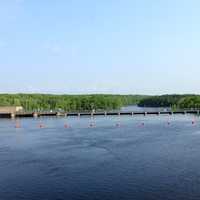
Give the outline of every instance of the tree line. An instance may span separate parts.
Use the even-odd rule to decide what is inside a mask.
[[[108,95],[104,94],[84,95],[63,95],[41,94],[0,94],[0,106],[21,106],[27,111],[47,111],[52,110],[75,111],[79,111],[100,110],[109,110],[118,109],[122,107],[127,105],[138,104],[140,100],[146,96],[136,95]]]
[[[170,107],[174,109],[180,108],[181,109],[188,109],[192,108],[196,109],[200,109],[200,95],[186,94],[182,95],[178,95],[174,94],[175,95],[169,95],[153,96],[146,98],[142,99],[138,104],[139,106],[144,107]]]
[[[22,106],[25,111],[48,111],[52,110],[55,111],[59,110],[66,111],[80,111],[103,110],[110,110],[119,109],[123,106],[131,105],[136,104],[142,107],[171,107],[174,109],[179,108],[184,109],[184,108],[188,109],[193,108],[200,109],[200,95],[195,95],[189,94],[179,95],[175,94],[171,95],[151,96],[139,95],[114,95],[104,94],[82,95],[63,95],[41,94],[0,94],[0,106]]]

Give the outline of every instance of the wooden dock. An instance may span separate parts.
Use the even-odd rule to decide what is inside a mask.
[[[32,117],[36,117],[34,118],[41,117],[60,116],[66,117],[69,116],[75,116],[79,117],[84,116],[121,116],[127,115],[131,116],[140,115],[146,116],[147,115],[164,115],[183,114],[195,114],[199,115],[200,114],[200,110],[180,110],[178,111],[164,111],[158,112],[160,111],[148,112],[105,112],[107,111],[103,112],[28,112],[4,113],[0,113],[0,118],[15,118]]]

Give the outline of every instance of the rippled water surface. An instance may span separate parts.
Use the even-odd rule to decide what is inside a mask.
[[[190,115],[177,115],[175,116],[138,116],[130,117],[126,116],[118,117],[97,117],[93,120],[89,118],[54,118],[20,119],[21,128],[15,128],[15,121],[0,119],[0,200],[51,200],[55,199],[59,200],[63,199],[72,200],[141,200],[155,200],[200,199],[200,118]],[[43,124],[44,128],[39,128],[39,124]],[[64,127],[65,123],[69,126]]]

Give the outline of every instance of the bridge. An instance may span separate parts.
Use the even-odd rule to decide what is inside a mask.
[[[132,111],[126,112],[106,112],[108,111],[102,112],[24,112],[6,113],[0,113],[0,118],[14,118],[31,117],[38,118],[36,117],[41,117],[60,116],[66,117],[69,116],[75,116],[79,117],[84,116],[92,116],[90,117],[99,116],[121,116],[127,115],[131,116],[140,115],[146,116],[147,115],[164,115],[183,114],[194,114],[198,115],[200,114],[200,110],[178,110],[176,111],[163,111],[141,112],[130,112]]]

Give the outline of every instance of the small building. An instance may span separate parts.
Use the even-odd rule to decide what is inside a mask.
[[[0,106],[0,113],[14,113],[23,111],[23,107],[21,106]]]

